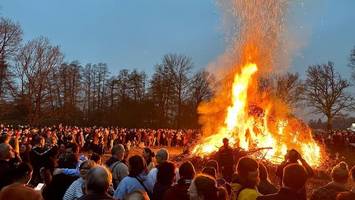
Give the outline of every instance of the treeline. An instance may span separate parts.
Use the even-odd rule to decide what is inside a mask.
[[[176,54],[168,54],[163,56],[161,61],[155,66],[155,70],[150,78],[144,71],[124,69],[117,74],[110,73],[105,63],[90,64],[82,64],[78,61],[66,62],[59,46],[51,44],[47,38],[40,37],[26,42],[22,41],[22,30],[20,25],[6,18],[0,18],[0,122],[15,124],[49,125],[59,123],[81,125],[115,125],[123,127],[182,128],[195,128],[199,127],[197,108],[200,102],[210,99],[214,95],[210,83],[216,83],[213,76],[206,71],[194,71],[192,59],[187,56]],[[326,128],[332,129],[334,121],[345,114],[352,114],[355,108],[355,98],[349,90],[352,86],[351,82],[340,75],[336,70],[334,63],[329,62],[325,64],[311,65],[306,69],[306,80],[301,80],[298,74],[294,73],[276,74],[265,74],[259,81],[259,89],[277,100],[285,103],[291,108],[310,108],[309,113],[319,114],[327,118]],[[352,80],[355,80],[355,48],[350,52],[349,66],[352,71]]]
[[[124,127],[160,127],[193,128],[198,126],[197,106],[202,101],[211,97],[212,93],[208,83],[214,78],[206,71],[194,72],[192,60],[187,56],[175,54],[168,54],[163,57],[160,63],[155,66],[155,71],[150,78],[143,71],[123,69],[117,74],[111,74],[106,63],[88,64],[82,65],[78,61],[64,62],[64,57],[59,47],[50,43],[47,38],[41,37],[26,42],[22,42],[22,31],[20,25],[5,18],[0,18],[0,120],[5,123],[42,125],[60,123],[82,125],[116,125]]]

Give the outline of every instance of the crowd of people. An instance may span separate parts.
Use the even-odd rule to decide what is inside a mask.
[[[18,200],[22,199],[35,200],[73,200],[77,199],[84,200],[127,200],[189,200],[282,200],[344,200],[355,199],[355,167],[350,168],[345,162],[338,163],[331,171],[332,181],[308,194],[306,188],[307,180],[314,176],[313,170],[296,150],[290,149],[285,156],[285,160],[277,167],[276,172],[279,181],[275,183],[269,180],[268,172],[272,166],[264,161],[260,161],[248,156],[240,155],[230,146],[227,138],[223,138],[223,144],[213,158],[208,159],[203,166],[196,166],[192,159],[187,159],[180,162],[173,162],[169,155],[169,148],[161,148],[155,152],[149,147],[163,145],[167,146],[188,145],[196,133],[192,130],[169,130],[165,129],[157,130],[143,129],[89,128],[67,127],[60,126],[51,128],[33,129],[24,127],[18,129],[3,127],[0,139],[0,200]],[[140,153],[130,153],[131,149],[136,144],[135,152],[140,151]],[[104,152],[110,152],[110,157],[106,160]],[[190,138],[187,142],[179,138]],[[165,136],[170,134],[171,141]],[[153,133],[152,139],[149,137]]]
[[[342,148],[346,147],[355,148],[355,131],[349,130],[336,130],[326,133],[319,133],[315,134],[315,138],[320,142],[327,146],[331,147]]]

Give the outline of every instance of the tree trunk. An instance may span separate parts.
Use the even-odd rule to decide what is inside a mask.
[[[332,123],[333,117],[331,115],[327,115],[327,129],[328,131],[332,130]]]

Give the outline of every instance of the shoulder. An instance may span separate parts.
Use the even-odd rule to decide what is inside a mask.
[[[238,200],[251,200],[256,199],[259,195],[259,194],[255,189],[251,189],[247,188],[245,189],[244,189],[240,192],[238,196]]]

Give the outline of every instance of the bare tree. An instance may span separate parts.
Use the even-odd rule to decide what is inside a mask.
[[[42,114],[42,109],[48,102],[50,95],[50,85],[51,75],[55,72],[62,62],[63,56],[58,46],[52,46],[46,38],[41,37],[28,42],[20,49],[18,54],[15,59],[15,65],[14,74],[17,79],[17,82],[19,90],[15,94],[15,98],[20,98],[24,100],[24,105],[26,105],[29,114],[28,119],[29,123],[38,123],[39,119]]]
[[[6,83],[10,83],[9,77],[8,66],[9,59],[13,57],[18,50],[21,42],[22,40],[22,30],[19,24],[13,22],[9,19],[1,17],[0,20],[0,98],[4,97],[4,92],[6,87]]]
[[[299,78],[299,75],[296,73],[292,73],[288,72],[288,73],[280,75],[276,75],[275,80],[276,81],[274,91],[275,96],[283,102],[292,107],[295,107],[300,100],[302,100],[303,86],[302,82]]]
[[[355,81],[355,45],[354,48],[351,50],[349,60],[349,67],[350,67],[352,71],[351,76],[352,76],[352,80]]]
[[[345,91],[350,86],[349,82],[341,77],[339,73],[335,72],[334,65],[331,61],[327,64],[309,66],[307,70],[307,78],[305,84],[305,98],[309,105],[314,108],[314,113],[324,114],[327,118],[327,126],[328,130],[332,130],[332,122],[334,117],[338,115],[343,111],[350,110],[354,108],[355,104],[354,98]]]
[[[184,102],[188,97],[188,90],[190,83],[190,78],[191,71],[193,64],[190,58],[186,56],[182,55],[172,54],[168,54],[164,56],[162,61],[162,65],[168,69],[173,82],[173,87],[175,91],[176,99],[177,110],[176,111],[176,127],[180,128],[182,117],[182,107]]]

